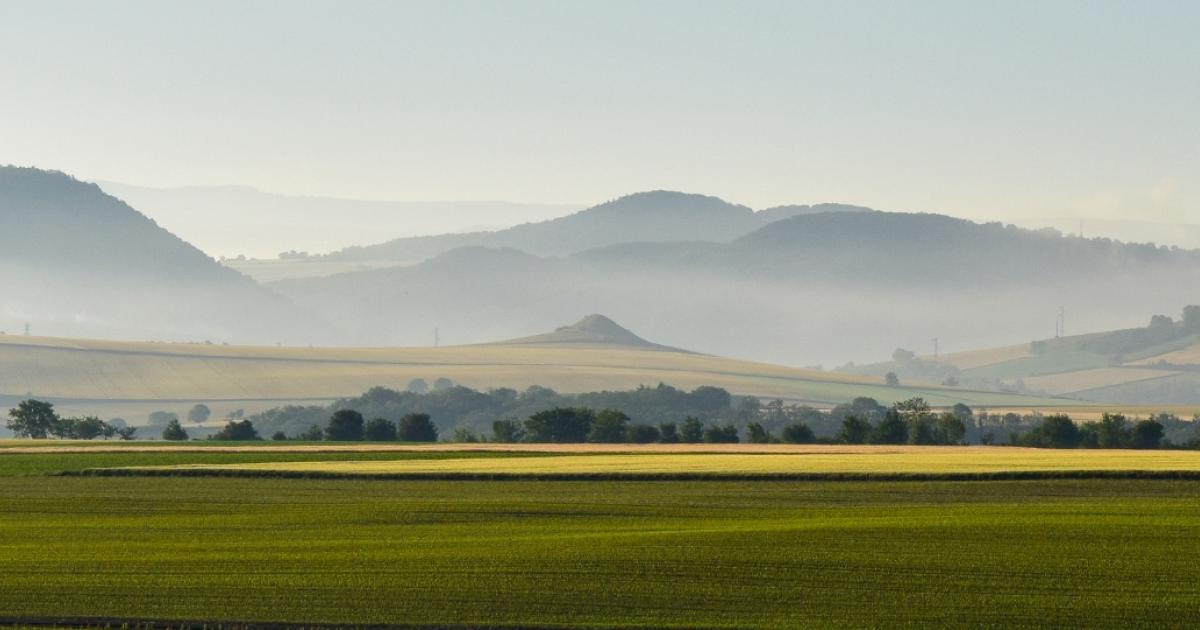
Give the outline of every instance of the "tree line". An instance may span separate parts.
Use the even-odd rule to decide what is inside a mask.
[[[619,407],[548,406],[522,417],[494,418],[488,432],[460,426],[444,432],[428,412],[407,412],[393,420],[380,413],[369,420],[360,409],[341,407],[351,400],[340,401],[322,420],[290,433],[278,428],[269,434],[272,440],[433,442],[440,438],[455,442],[648,443],[785,443],[949,445],[979,443],[1051,448],[1200,448],[1195,423],[1166,413],[1132,421],[1122,414],[1107,413],[1099,420],[1078,424],[1062,413],[1049,416],[977,413],[962,403],[940,412],[918,397],[887,406],[864,396],[826,411],[776,400],[764,403],[753,397],[740,398],[736,406],[726,391],[703,387],[688,393],[662,385],[628,392],[602,392],[596,397],[620,400],[623,394],[658,401],[673,399],[680,409],[700,407],[708,413],[652,423],[638,420]],[[124,426],[119,419],[107,423],[95,417],[60,417],[49,402],[28,399],[9,411],[8,427],[20,437],[39,439],[134,439],[137,428]],[[259,415],[240,419],[228,418],[225,426],[206,439],[240,441],[261,440],[265,431]],[[192,439],[177,417],[170,417],[160,436],[167,441]],[[411,399],[412,394],[375,388],[360,398],[369,402]],[[559,396],[544,388],[531,388],[520,396],[538,395],[550,402]],[[442,394],[463,390],[487,398],[513,396],[452,387],[441,390]],[[380,412],[379,404],[365,406]]]
[[[138,432],[136,427],[125,426],[123,422],[112,421],[106,422],[94,416],[72,417],[63,417],[57,413],[52,403],[31,399],[20,401],[17,407],[10,409],[8,413],[7,426],[17,437],[39,439],[55,438],[60,439],[89,440],[98,438],[107,439],[133,440]]]

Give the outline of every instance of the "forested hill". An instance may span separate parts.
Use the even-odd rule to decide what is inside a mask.
[[[898,346],[925,347],[935,335],[951,347],[984,347],[1045,338],[1061,306],[1071,311],[1073,325],[1094,330],[1126,327],[1142,320],[1147,309],[1171,313],[1195,299],[1186,290],[1200,284],[1200,257],[1198,253],[978,223],[938,215],[873,212],[825,212],[777,220],[727,242],[639,242],[610,245],[566,257],[540,257],[514,249],[461,248],[414,266],[282,282],[273,286],[305,307],[350,325],[352,344],[418,344],[437,326],[457,344],[528,335],[590,312],[602,312],[662,343],[709,353],[797,365],[871,359]]]
[[[747,207],[728,203],[715,197],[667,191],[651,191],[625,196],[564,217],[542,222],[524,224],[500,231],[403,238],[376,245],[350,248],[331,254],[326,258],[344,260],[386,260],[419,261],[462,246],[508,247],[543,256],[560,256],[617,243],[686,241],[723,242],[740,237],[770,222],[796,215],[835,212],[863,212],[869,209],[838,204],[780,206],[757,212]]]
[[[28,168],[0,167],[0,274],[7,294],[0,313],[0,329],[17,330],[27,321],[41,334],[82,335],[144,339],[204,339],[270,342],[306,338],[314,330],[311,319],[295,312],[295,307],[276,293],[221,265],[94,184],[82,182],[61,173]]]
[[[805,282],[863,286],[960,287],[965,289],[998,285],[1054,282],[1073,277],[1118,277],[1158,270],[1194,270],[1200,263],[1200,252],[1069,236],[1050,230],[1035,231],[994,223],[981,224],[942,215],[872,212],[868,213],[824,213],[796,216],[771,223],[727,244],[670,244],[630,243],[583,252],[576,258],[591,264],[672,270],[700,269],[715,273],[779,279],[791,283]]]

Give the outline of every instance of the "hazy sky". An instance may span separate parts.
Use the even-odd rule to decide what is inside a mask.
[[[1200,2],[695,2],[217,2],[0,2],[0,162],[60,169],[81,177],[145,185],[244,184],[275,192],[363,198],[594,203],[633,191],[664,188],[712,194],[753,206],[834,201],[1007,220],[1048,214],[1200,221]]]

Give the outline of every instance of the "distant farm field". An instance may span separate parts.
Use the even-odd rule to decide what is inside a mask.
[[[251,411],[288,403],[316,403],[358,395],[375,385],[403,389],[411,379],[447,379],[474,388],[547,386],[562,392],[625,390],[665,383],[687,390],[706,385],[720,387],[734,393],[832,406],[865,395],[886,403],[919,395],[940,407],[962,402],[975,406],[991,406],[1056,408],[1075,404],[1071,400],[930,386],[888,387],[879,379],[751,362],[676,351],[621,346],[489,345],[430,348],[330,348],[248,347],[196,344],[144,343],[0,336],[0,398],[11,402],[27,396],[49,399],[84,414],[90,405],[117,416],[127,408],[131,418],[140,418],[155,407],[183,413],[192,402],[204,402],[217,410],[243,408]]]
[[[686,482],[388,481],[252,479],[18,477],[0,483],[0,616],[8,623],[70,619],[77,623],[214,622],[552,628],[1034,627],[1144,628],[1185,626],[1200,606],[1200,564],[1194,562],[1200,533],[1200,482],[1159,480],[1076,480],[961,482]]]
[[[394,458],[374,460],[365,454],[346,462],[333,458],[310,458],[304,461],[288,461],[282,457],[260,462],[178,464],[175,469],[262,472],[272,471],[356,475],[402,475],[633,476],[709,475],[714,476],[765,476],[862,474],[873,475],[907,474],[923,475],[1109,471],[1114,472],[1200,471],[1200,452],[1188,451],[1084,450],[1057,450],[998,447],[814,446],[781,452],[729,449],[725,452],[690,452],[653,449],[642,452],[603,452],[580,450],[578,455],[565,448],[558,454],[530,458],[521,453],[486,458],[472,457]]]

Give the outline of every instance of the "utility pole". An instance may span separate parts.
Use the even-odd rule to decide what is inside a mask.
[[[935,336],[932,341],[933,343],[933,354],[935,361],[939,356],[939,339]]]
[[[1055,338],[1062,338],[1065,334],[1065,306],[1060,306],[1059,312],[1056,321],[1056,325]]]
[[[24,326],[24,335],[28,337],[29,335],[30,337],[30,323],[26,322]]]

